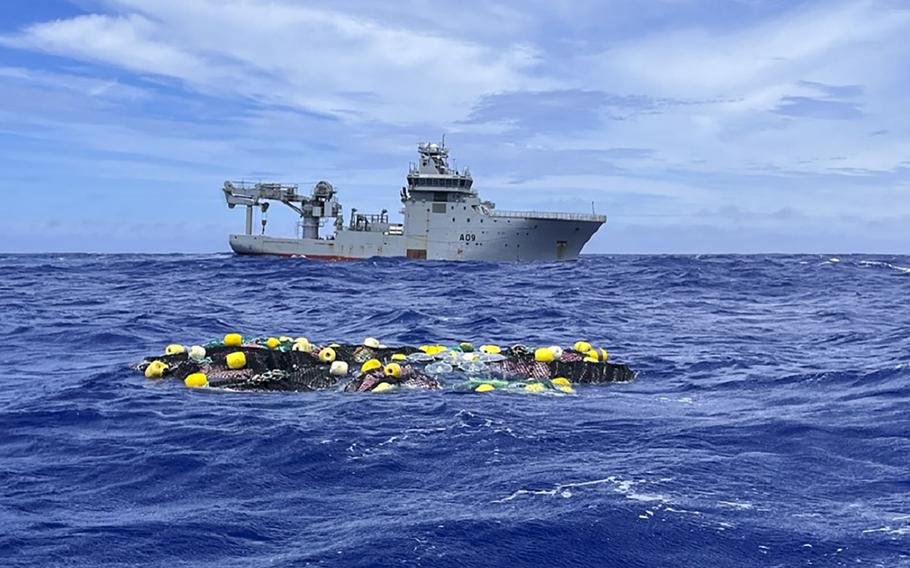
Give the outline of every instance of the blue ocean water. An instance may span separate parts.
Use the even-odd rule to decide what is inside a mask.
[[[861,256],[593,256],[558,264],[461,264],[383,260],[341,263],[230,256],[0,255],[0,566],[910,566],[910,258]],[[579,387],[576,396],[552,397],[501,393],[471,395],[435,391],[386,396],[333,393],[224,393],[189,390],[174,382],[149,382],[129,366],[171,342],[196,343],[232,331],[358,342],[370,334],[390,344],[464,340],[540,344],[594,340],[640,373],[632,383]]]

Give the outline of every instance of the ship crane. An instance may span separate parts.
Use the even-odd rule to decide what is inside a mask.
[[[253,219],[253,207],[259,207],[264,214],[268,209],[270,201],[278,201],[292,209],[300,216],[300,225],[302,229],[302,238],[319,239],[319,229],[324,219],[336,219],[336,224],[341,217],[342,205],[337,201],[335,188],[329,182],[319,181],[314,187],[310,196],[298,193],[298,186],[275,183],[254,183],[225,181],[223,188],[224,195],[229,208],[241,205],[246,207],[246,235],[252,235]]]

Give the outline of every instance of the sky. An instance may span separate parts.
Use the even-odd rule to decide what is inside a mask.
[[[398,212],[400,189],[419,142],[445,138],[457,167],[470,166],[479,194],[502,209],[604,212],[609,219],[584,250],[590,253],[910,253],[910,2],[903,0],[490,0],[461,2],[336,0],[6,0],[0,4],[0,190],[6,211],[0,227],[0,252],[228,252],[227,234],[243,231],[243,211],[227,209],[220,188],[225,180],[280,181],[309,187],[322,178],[335,184],[346,210]],[[269,234],[294,235],[295,217],[277,205],[269,210]]]

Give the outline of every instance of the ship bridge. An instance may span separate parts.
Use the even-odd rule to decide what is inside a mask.
[[[448,150],[443,144],[423,143],[418,145],[419,160],[418,164],[411,164],[407,177],[408,186],[403,193],[403,201],[416,193],[425,192],[451,192],[457,194],[476,196],[476,192],[472,189],[473,181],[469,169],[465,168],[461,171],[450,167],[448,163]]]

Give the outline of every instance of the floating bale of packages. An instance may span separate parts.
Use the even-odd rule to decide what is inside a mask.
[[[314,344],[302,337],[244,337],[235,333],[201,345],[185,346],[177,344],[168,345],[162,355],[146,357],[136,368],[149,379],[178,380],[192,388],[214,388],[243,391],[300,391],[329,390],[382,393],[410,389],[434,390],[450,386],[454,392],[482,393],[507,390],[534,393],[564,394],[574,392],[573,385],[631,381],[636,374],[626,365],[608,362],[609,353],[581,340],[568,349],[557,346],[532,348],[522,345],[507,347],[489,344],[477,348],[466,342],[449,346],[435,345],[389,347],[370,337],[361,344]]]

